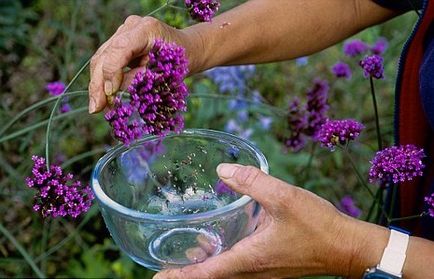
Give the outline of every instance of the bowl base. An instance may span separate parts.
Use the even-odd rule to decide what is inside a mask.
[[[222,249],[222,241],[219,235],[213,232],[208,231],[204,229],[186,228],[175,228],[160,235],[149,243],[149,254],[156,260],[160,262],[162,266],[182,266],[196,263],[204,261],[208,257],[219,254]]]

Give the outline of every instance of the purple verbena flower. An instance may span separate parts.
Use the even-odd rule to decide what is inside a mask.
[[[287,120],[288,126],[291,133],[290,137],[284,140],[285,146],[296,152],[300,150],[304,147],[306,142],[305,137],[303,133],[308,126],[308,115],[305,109],[301,105],[300,100],[296,97],[290,102],[289,106]]]
[[[130,96],[130,103],[123,103],[119,98],[115,98],[114,108],[105,114],[105,118],[113,128],[114,134],[116,138],[127,144],[145,134],[151,134],[160,136],[164,136],[171,131],[178,132],[182,130],[185,121],[180,113],[186,110],[186,98],[188,94],[187,87],[183,81],[188,71],[188,64],[185,54],[185,49],[174,44],[166,43],[161,40],[156,40],[148,55],[149,59],[146,69],[137,73],[134,78],[128,89]]]
[[[377,152],[374,158],[370,161],[371,165],[369,173],[369,179],[371,183],[376,181],[385,182],[392,181],[395,183],[409,181],[418,176],[423,176],[423,170],[425,166],[422,160],[425,156],[424,150],[415,146],[416,145],[407,144],[409,145],[393,146]]]
[[[50,95],[55,96],[61,95],[64,91],[66,87],[64,83],[60,81],[55,81],[57,82],[51,82],[46,85],[46,89]]]
[[[329,85],[327,81],[319,79],[315,79],[313,88],[307,92],[307,97],[306,110],[308,113],[308,119],[307,123],[308,125],[304,132],[306,135],[311,136],[315,138],[318,131],[321,126],[327,119],[326,115],[329,108],[328,103],[327,105],[328,97]]]
[[[353,39],[355,40],[348,41],[344,43],[343,50],[344,54],[350,57],[355,57],[366,52],[368,50],[368,46],[362,40],[358,39]]]
[[[317,139],[321,144],[323,146],[332,149],[339,144],[344,145],[350,141],[356,139],[360,134],[364,126],[360,123],[355,120],[351,119],[345,119],[343,120],[327,120],[321,127],[318,132]]]
[[[112,129],[114,137],[116,138],[125,144],[128,145],[133,141],[139,138],[150,131],[145,129],[142,118],[141,120],[139,116],[133,117],[136,113],[135,114],[135,109],[130,103],[122,102],[121,97],[117,96],[114,100],[113,108],[105,114],[104,119],[108,121]]]
[[[81,214],[88,211],[94,197],[89,185],[83,186],[80,181],[74,180],[74,176],[69,173],[65,173],[59,166],[51,165],[47,170],[45,157],[31,156],[34,163],[32,171],[32,175],[26,178],[26,183],[28,187],[36,189],[38,192],[35,196],[35,202],[33,206],[33,210],[40,211],[43,217],[51,217],[55,218],[61,216],[61,217],[68,216],[75,218]]]
[[[428,207],[428,214],[432,217],[434,217],[434,193],[431,194],[431,195],[424,198],[424,200],[426,203]]]
[[[185,0],[185,5],[189,11],[191,18],[197,21],[202,22],[210,22],[212,18],[218,10],[220,6],[220,1],[216,0]]]
[[[384,69],[383,64],[383,59],[381,56],[377,55],[370,55],[372,56],[367,56],[362,60],[358,63],[363,69],[365,78],[366,77],[372,77],[378,79],[383,78]]]
[[[349,65],[343,62],[339,62],[334,65],[333,64],[331,71],[332,69],[333,74],[338,78],[343,78],[350,79],[352,75],[352,73],[351,69]]]
[[[378,55],[382,55],[388,47],[388,42],[385,38],[381,37],[375,42],[373,46],[371,46],[371,52],[374,54]]]
[[[218,196],[219,195],[235,195],[235,192],[230,188],[224,182],[220,180],[218,180],[218,182],[214,185],[214,189]]]
[[[70,111],[71,111],[71,107],[69,103],[64,103],[64,105],[63,103],[59,109],[60,113],[66,113]]]
[[[340,201],[338,206],[337,207],[339,210],[348,215],[356,218],[360,217],[361,213],[362,213],[360,209],[360,208],[357,207],[352,197],[348,195],[346,196],[344,196]]]

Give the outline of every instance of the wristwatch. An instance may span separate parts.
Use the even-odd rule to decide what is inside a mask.
[[[402,271],[406,257],[406,253],[408,245],[409,239],[409,232],[399,228],[394,227],[390,227],[390,235],[388,243],[383,253],[380,263],[375,267],[369,268],[365,273],[362,278],[365,279],[397,279],[402,278]]]

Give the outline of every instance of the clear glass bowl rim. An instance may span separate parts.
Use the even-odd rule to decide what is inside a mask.
[[[155,140],[159,136],[146,136],[127,147],[121,143],[111,149],[99,159],[92,173],[91,180],[91,186],[96,198],[101,204],[118,213],[127,217],[144,221],[165,221],[169,222],[186,221],[203,221],[207,219],[214,219],[219,216],[224,215],[243,207],[253,200],[250,196],[244,195],[235,201],[220,208],[196,214],[174,215],[151,214],[132,209],[122,205],[111,199],[102,189],[99,182],[98,177],[104,167],[118,155],[128,149],[147,141]],[[225,139],[231,140],[251,151],[256,157],[259,164],[259,168],[264,172],[268,174],[269,168],[267,160],[261,151],[250,142],[246,140],[229,133],[208,129],[185,129],[179,134],[172,133],[166,137],[173,137],[185,135],[189,135]]]

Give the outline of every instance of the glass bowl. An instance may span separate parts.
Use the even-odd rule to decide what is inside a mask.
[[[236,243],[253,232],[257,224],[260,208],[259,204],[248,196],[239,194],[232,191],[217,178],[216,167],[223,162],[256,166],[268,174],[268,164],[263,154],[252,143],[227,133],[203,129],[188,129],[179,134],[171,134],[163,138],[148,135],[129,146],[120,145],[112,149],[98,161],[92,175],[91,184],[107,227],[118,246],[136,262],[148,268],[156,271],[166,268],[180,267],[205,260],[230,248]]]

